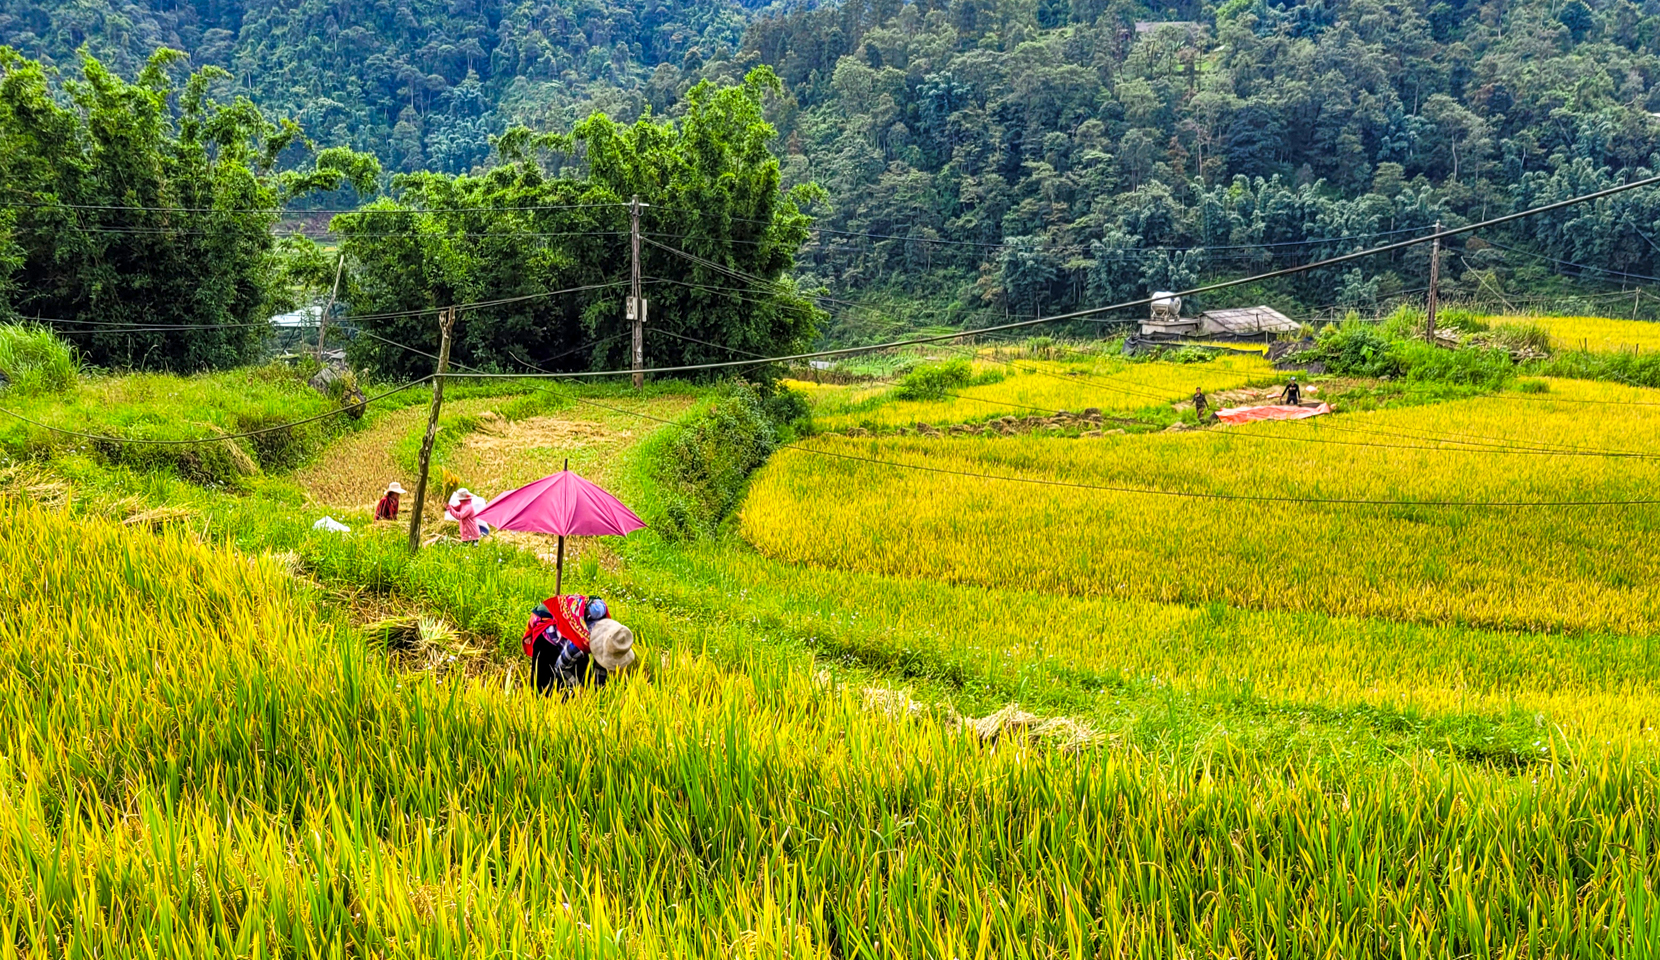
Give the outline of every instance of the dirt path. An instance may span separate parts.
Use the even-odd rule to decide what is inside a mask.
[[[571,469],[609,489],[615,486],[626,466],[622,453],[662,425],[657,420],[673,420],[692,404],[692,397],[672,396],[643,400],[621,399],[604,401],[616,411],[580,404],[557,413],[508,422],[492,412],[502,399],[475,398],[446,404],[445,417],[471,415],[479,417],[482,424],[435,464],[431,484],[438,484],[445,471],[456,476],[463,485],[487,498],[560,470],[568,457]],[[334,443],[318,461],[295,474],[315,505],[329,510],[370,512],[389,481],[398,480],[413,490],[414,478],[396,462],[393,450],[423,427],[428,409],[423,405],[391,412],[368,428]],[[447,523],[439,509],[423,526],[438,531]],[[632,416],[624,410],[640,412],[654,419]]]

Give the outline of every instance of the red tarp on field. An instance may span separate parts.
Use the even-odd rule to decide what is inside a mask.
[[[1233,424],[1245,423],[1256,420],[1291,420],[1307,418],[1332,412],[1329,403],[1321,402],[1318,406],[1312,407],[1285,405],[1272,405],[1234,408],[1220,410],[1217,415],[1222,422]]]

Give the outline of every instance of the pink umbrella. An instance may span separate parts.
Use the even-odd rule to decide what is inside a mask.
[[[477,513],[477,520],[502,530],[553,534],[559,537],[555,593],[561,590],[565,536],[625,535],[647,525],[616,498],[598,486],[569,471],[567,459],[565,470],[499,496]]]

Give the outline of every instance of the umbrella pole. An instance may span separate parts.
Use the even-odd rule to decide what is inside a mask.
[[[565,536],[559,534],[556,565],[556,596],[562,595],[562,571],[564,554]],[[569,467],[569,460],[567,456],[564,462],[563,470],[568,471]]]

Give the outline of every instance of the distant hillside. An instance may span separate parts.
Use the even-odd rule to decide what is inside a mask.
[[[269,112],[288,112],[316,136],[377,151],[391,170],[464,170],[488,157],[486,137],[510,123],[556,124],[585,112],[589,99],[604,107],[637,111],[657,65],[695,63],[737,46],[748,16],[739,0],[149,0],[83,0],[74,4],[39,0],[0,0],[0,40],[31,56],[71,65],[82,43],[122,74],[132,75],[158,45],[188,52],[197,66],[213,64],[232,72],[241,87]]]
[[[782,119],[794,175],[823,182],[835,203],[821,227],[877,237],[826,234],[810,265],[833,287],[923,290],[955,285],[961,301],[1029,313],[1109,303],[1197,280],[1343,252],[1424,230],[1438,219],[1457,224],[1584,192],[1654,164],[1660,145],[1660,7],[1615,0],[1592,8],[1583,3],[1339,0],[1286,4],[1236,0],[1217,6],[1178,3],[1155,10],[1115,0],[1039,0],[1025,4],[881,0],[759,19],[745,35],[745,53],[774,65],[794,92],[800,111]],[[1444,264],[1451,295],[1511,298],[1613,289],[1660,273],[1660,198],[1646,190],[1459,244]],[[1271,293],[1315,307],[1369,302],[1426,285],[1427,250],[1241,295],[1242,300]]]
[[[518,123],[560,129],[593,108],[624,117],[670,110],[690,83],[766,61],[784,77],[790,97],[771,106],[792,183],[814,178],[830,190],[819,241],[804,261],[807,278],[842,293],[928,294],[944,313],[873,317],[843,313],[835,336],[857,339],[891,324],[1105,304],[1160,287],[1307,259],[1582,192],[1654,165],[1660,144],[1660,5],[1628,2],[1316,0],[1310,3],[1137,4],[1121,0],[898,0],[760,7],[748,0],[381,0],[371,3],[86,0],[76,5],[0,0],[0,40],[64,63],[83,42],[127,73],[157,44],[174,45],[227,70],[267,110],[291,112],[319,139],[376,151],[390,170],[464,170],[489,161],[487,136]],[[1660,275],[1660,200],[1630,195],[1457,245],[1444,265],[1449,295],[1500,298],[1520,308],[1533,296],[1595,295]],[[1424,287],[1428,256],[1422,251],[1240,294],[1314,308],[1362,307]]]

